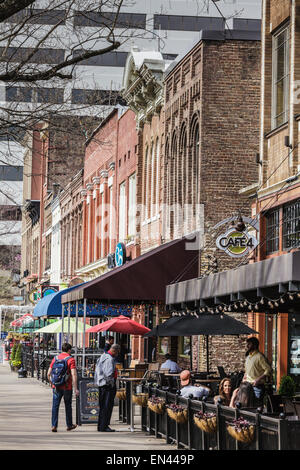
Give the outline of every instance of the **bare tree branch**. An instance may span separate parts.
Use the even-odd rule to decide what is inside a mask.
[[[17,13],[23,9],[31,5],[36,1],[34,0],[2,0],[0,3],[0,22],[2,22],[6,20],[16,13]]]

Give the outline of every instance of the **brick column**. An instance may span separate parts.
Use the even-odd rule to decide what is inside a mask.
[[[86,184],[87,192],[87,198],[86,202],[87,206],[87,256],[86,263],[88,264],[92,261],[93,245],[92,247],[93,223],[92,217],[93,207],[93,185],[92,183],[88,183]]]
[[[87,262],[87,204],[86,200],[87,196],[87,190],[83,189],[82,191],[81,189],[81,195],[83,203],[82,204],[82,240],[81,247],[82,251],[81,266],[83,266],[88,263]]]
[[[94,188],[93,194],[94,206],[94,259],[95,261],[99,259],[100,259],[100,226],[99,228],[100,222],[100,177],[98,176],[91,179],[93,180]]]

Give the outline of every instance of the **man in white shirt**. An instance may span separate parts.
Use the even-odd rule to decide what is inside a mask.
[[[176,362],[171,360],[171,355],[167,353],[165,356],[166,361],[161,365],[161,369],[165,369],[169,370],[170,373],[180,373],[182,369],[180,368]]]
[[[190,371],[186,370],[185,370],[181,372],[180,377],[181,384],[182,388],[180,393],[182,397],[189,398],[191,394],[195,398],[201,398],[206,397],[210,394],[210,390],[208,387],[204,386],[200,386],[192,385],[191,380],[191,376]]]

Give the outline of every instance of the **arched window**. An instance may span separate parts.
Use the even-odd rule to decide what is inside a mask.
[[[155,173],[156,181],[155,201],[155,214],[158,214],[159,212],[159,199],[160,179],[160,145],[159,138],[157,138],[156,141],[156,175]]]
[[[148,147],[146,147],[145,154],[144,164],[143,173],[143,199],[144,215],[144,219],[145,221],[148,217]]]

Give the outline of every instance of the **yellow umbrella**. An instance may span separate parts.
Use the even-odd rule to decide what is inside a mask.
[[[42,334],[45,333],[62,333],[63,330],[65,334],[66,333],[76,333],[76,320],[73,318],[64,318],[64,324],[61,319],[54,323],[52,323],[46,326],[36,330],[33,332]],[[80,321],[78,321],[77,330],[78,333],[83,333],[84,331],[84,323]],[[70,323],[70,327],[69,329],[69,325]],[[62,327],[63,324],[63,329]]]

